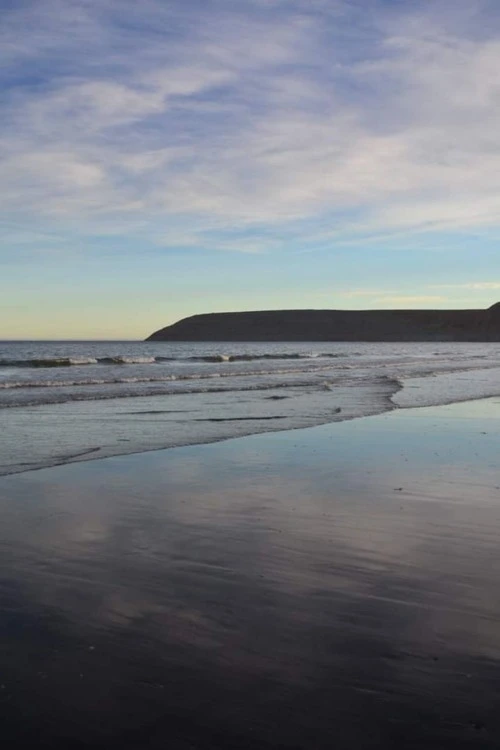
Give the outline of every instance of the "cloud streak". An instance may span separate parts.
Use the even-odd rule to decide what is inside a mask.
[[[491,282],[473,282],[458,284],[447,284],[431,285],[431,288],[440,289],[456,289],[480,291],[489,290],[495,290],[500,289],[500,282]]]
[[[45,230],[67,224],[80,226],[83,232],[126,232],[139,222],[145,237],[168,244],[168,226],[174,220],[178,245],[200,245],[253,253],[257,247],[254,237],[233,241],[222,233],[259,229],[294,233],[306,249],[315,233],[293,228],[319,217],[326,231],[343,239],[386,232],[441,231],[461,227],[497,227],[500,214],[500,40],[498,14],[485,2],[434,3],[427,12],[406,7],[397,12],[379,1],[371,14],[346,3],[263,2],[179,4],[148,0],[140,4],[110,0],[43,0],[19,5],[6,15],[2,40],[3,83],[7,93],[0,129],[3,158],[0,201],[7,216],[39,223]],[[262,246],[271,250],[277,242],[263,239]]]

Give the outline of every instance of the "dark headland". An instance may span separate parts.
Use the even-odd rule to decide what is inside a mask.
[[[200,314],[189,317],[156,331],[148,337],[148,341],[500,341],[500,301],[487,309],[453,310],[278,310]]]

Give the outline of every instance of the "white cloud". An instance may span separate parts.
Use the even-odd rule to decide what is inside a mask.
[[[0,124],[0,142],[4,155],[0,199],[4,209],[17,216],[71,216],[75,221],[122,222],[124,233],[132,221],[155,221],[185,216],[186,233],[202,238],[215,225],[237,228],[280,225],[321,215],[326,234],[346,239],[362,234],[497,226],[500,220],[500,36],[492,25],[486,38],[470,31],[481,14],[481,3],[458,3],[451,12],[439,1],[428,11],[366,14],[357,32],[355,10],[345,3],[249,2],[236,7],[222,2],[190,11],[184,6],[147,0],[144,5],[48,0],[6,14],[3,56],[23,85],[13,87]],[[244,250],[244,243],[221,240],[221,248]],[[39,65],[42,84],[30,83]],[[246,249],[259,245],[248,239]],[[329,13],[336,23],[325,23]]]

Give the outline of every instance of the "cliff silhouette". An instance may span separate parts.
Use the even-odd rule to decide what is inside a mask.
[[[152,333],[146,340],[151,341],[258,341],[262,342],[291,341],[482,341],[500,341],[500,301],[487,309],[455,310],[278,310],[200,314],[186,318]]]

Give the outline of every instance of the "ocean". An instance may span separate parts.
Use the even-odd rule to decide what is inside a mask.
[[[295,429],[382,413],[391,409],[435,405],[500,395],[500,343],[366,343],[358,342],[212,343],[41,341],[33,342],[0,342],[0,474],[8,474],[77,461],[220,440],[261,432]]]

